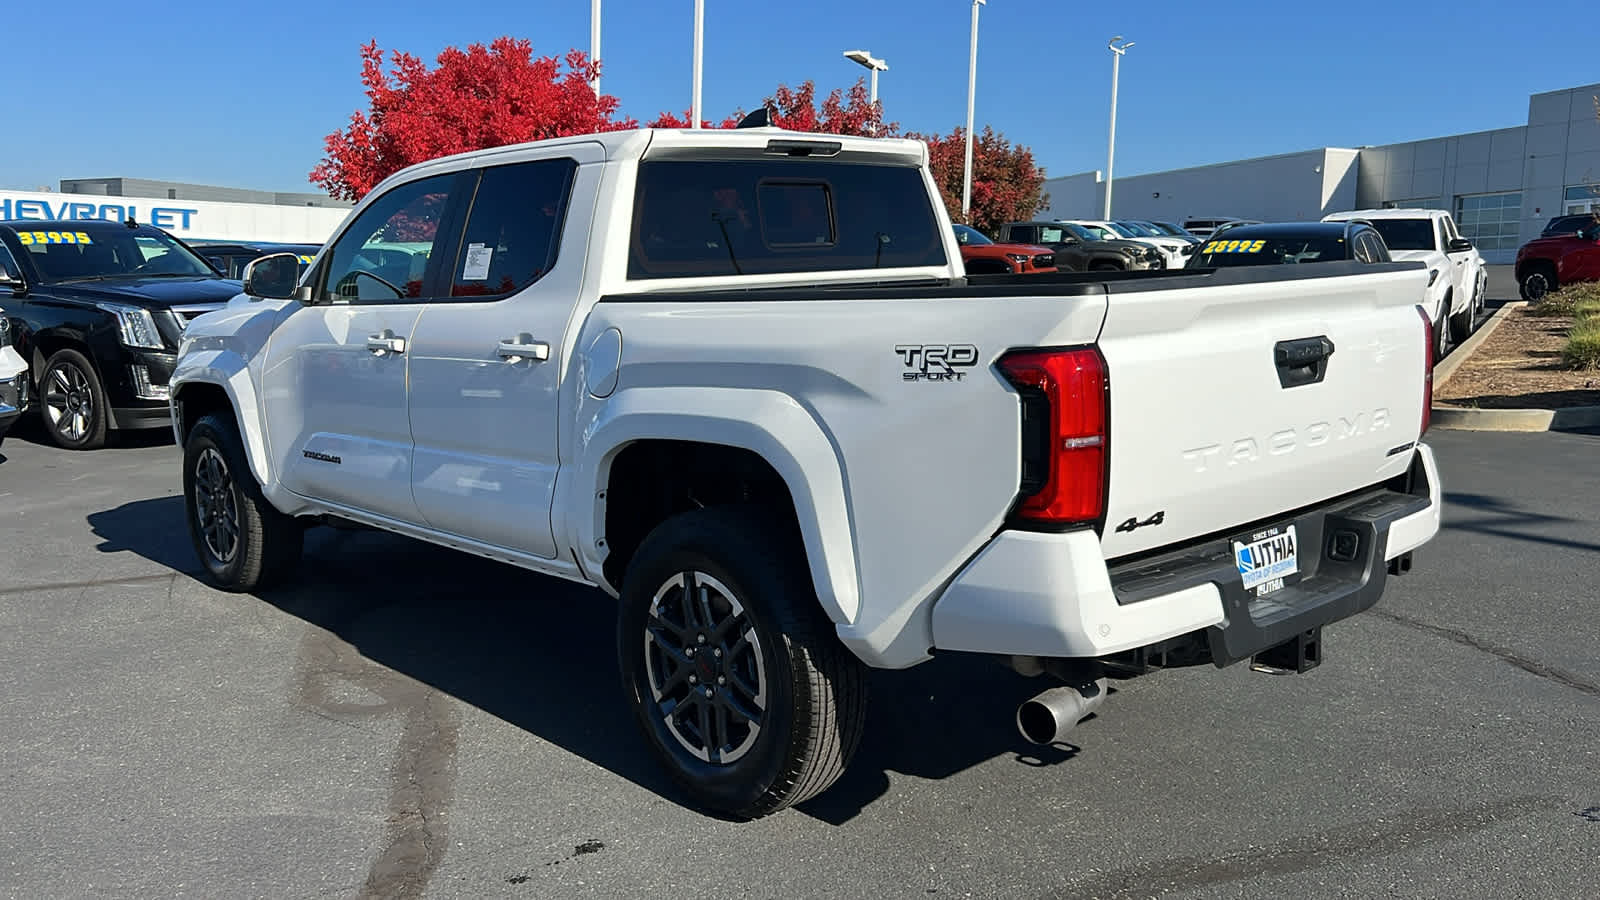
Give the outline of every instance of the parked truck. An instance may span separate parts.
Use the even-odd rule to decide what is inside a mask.
[[[290,577],[307,526],[356,522],[597,587],[620,600],[616,639],[622,686],[649,747],[696,804],[738,817],[760,817],[822,792],[843,773],[863,733],[868,668],[908,668],[943,652],[991,657],[1051,684],[1018,706],[1017,726],[1030,741],[1056,742],[1105,699],[1108,681],[1167,668],[1244,662],[1270,672],[1304,672],[1322,662],[1321,628],[1370,607],[1439,527],[1440,484],[1425,434],[1431,393],[1430,324],[1417,305],[1427,274],[1415,263],[968,277],[921,142],[749,130],[640,130],[498,148],[431,161],[394,174],[359,203],[303,275],[293,254],[252,261],[241,297],[189,323],[170,385],[188,528],[212,583],[247,592]]]

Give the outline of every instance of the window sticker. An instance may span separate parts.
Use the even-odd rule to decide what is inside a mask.
[[[461,278],[465,281],[482,281],[488,279],[490,266],[494,249],[482,243],[472,243],[467,246],[464,265]]]
[[[31,231],[18,231],[17,235],[20,243],[25,246],[36,244],[91,244],[92,240],[88,234],[83,232]]]
[[[1242,253],[1260,253],[1266,242],[1265,240],[1247,241],[1235,240],[1229,241],[1223,239],[1206,244],[1201,254]]]

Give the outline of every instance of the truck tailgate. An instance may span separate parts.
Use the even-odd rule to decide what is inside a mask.
[[[1416,307],[1424,295],[1425,270],[1388,268],[1352,277],[1299,277],[1255,283],[1239,269],[1170,283],[1155,291],[1132,282],[1112,282],[1106,320],[1099,342],[1109,373],[1110,406],[1108,507],[1102,547],[1107,558],[1125,557],[1202,536],[1227,534],[1404,473],[1421,430],[1428,337]]]

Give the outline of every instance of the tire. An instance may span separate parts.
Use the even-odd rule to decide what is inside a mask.
[[[1439,320],[1433,324],[1434,356],[1436,362],[1443,359],[1451,348],[1450,334],[1451,330],[1447,323],[1448,316],[1442,312]]]
[[[1476,316],[1477,302],[1474,296],[1461,312],[1448,316],[1449,334],[1451,345],[1458,345],[1469,338],[1473,330]],[[1447,304],[1451,301],[1447,298]]]
[[[616,639],[625,696],[650,747],[670,775],[700,806],[739,819],[756,819],[820,794],[841,776],[858,746],[863,732],[866,700],[865,667],[840,643],[818,603],[797,537],[758,508],[728,505],[679,514],[654,529],[636,552],[624,578]],[[684,596],[703,598],[692,613],[682,603]],[[743,631],[717,636],[716,626]]]
[[[298,563],[303,545],[303,527],[291,517],[283,515],[268,503],[250,470],[236,426],[230,419],[216,415],[203,416],[189,432],[184,448],[183,479],[186,521],[194,547],[212,583],[223,590],[248,593],[272,586],[290,574]]]
[[[1124,271],[1124,267],[1120,266],[1115,263],[1103,261],[1092,263],[1089,268],[1090,271]]]
[[[64,349],[55,353],[46,361],[38,390],[40,411],[47,434],[57,446],[72,450],[89,450],[103,447],[106,441],[110,412],[103,387],[94,367],[83,354],[75,350]]]
[[[1522,299],[1531,303],[1537,303],[1548,293],[1558,288],[1554,272],[1548,265],[1536,264],[1526,268],[1519,280],[1519,292]]]

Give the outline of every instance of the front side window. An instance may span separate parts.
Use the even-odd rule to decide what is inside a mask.
[[[21,271],[9,249],[4,242],[0,240],[0,273],[3,273],[12,280],[21,280]]]
[[[451,297],[494,297],[512,295],[542,278],[555,264],[570,191],[577,163],[564,157],[488,168],[482,174],[467,219],[464,238],[452,269]]]
[[[342,234],[332,249],[325,277],[324,299],[351,302],[389,302],[423,297],[426,272],[456,173],[449,173],[401,185],[374,201]]]
[[[649,160],[639,166],[630,248],[629,277],[637,279],[931,266],[947,265],[944,245],[921,171],[913,167],[776,159],[760,161]]]

